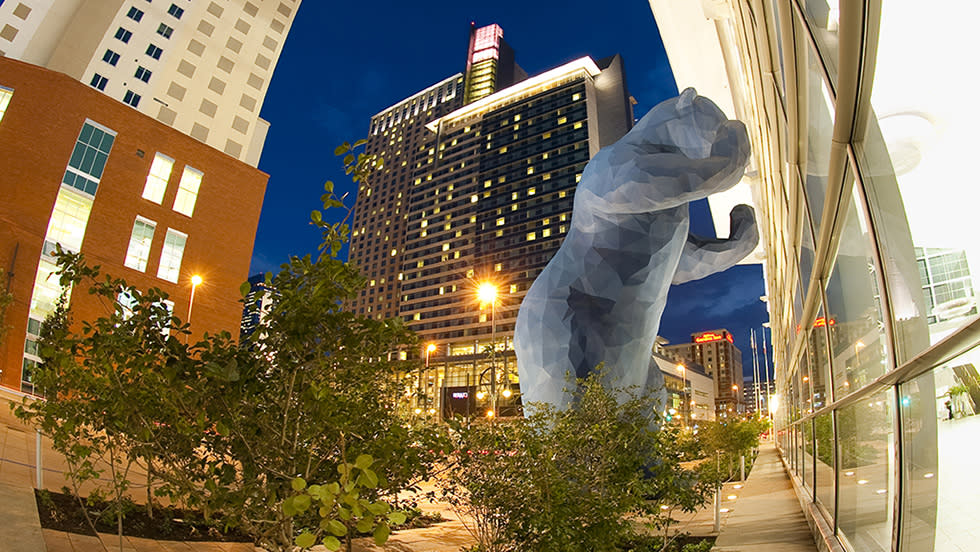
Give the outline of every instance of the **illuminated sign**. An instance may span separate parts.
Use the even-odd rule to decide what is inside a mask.
[[[475,63],[489,59],[498,59],[499,55],[499,48],[500,40],[503,35],[503,29],[498,25],[494,24],[475,30],[474,35],[471,57],[471,63]]]
[[[695,337],[695,343],[706,343],[710,342],[719,341],[725,339],[731,343],[733,343],[733,339],[731,334],[720,335],[712,332],[707,332]]]
[[[454,399],[467,399],[469,396],[468,392],[453,392],[450,396]]]
[[[814,327],[834,326],[836,322],[835,319],[827,319],[823,317],[818,317],[814,323]]]

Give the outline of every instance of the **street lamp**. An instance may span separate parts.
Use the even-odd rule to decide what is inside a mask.
[[[423,376],[428,374],[430,354],[436,350],[436,344],[430,343],[425,346],[425,356],[424,375],[422,369],[420,369],[419,373],[417,389],[417,404],[422,403],[422,405],[428,405],[427,396],[423,394]]]
[[[678,364],[677,369],[681,372],[682,376],[683,398],[685,405],[688,401],[688,397],[689,397],[687,389],[686,372],[686,367],[682,364]],[[685,422],[684,417],[682,411],[682,422]]]
[[[192,287],[189,302],[188,312],[187,317],[187,321],[188,325],[190,324],[196,289],[203,281],[202,276],[195,274],[191,278]]]
[[[491,412],[495,414],[497,407],[496,375],[495,358],[495,306],[498,296],[498,289],[493,283],[485,282],[479,285],[477,289],[477,296],[482,306],[489,303],[491,307],[491,378]],[[487,415],[492,418],[492,413]]]
[[[739,401],[738,392],[739,388],[737,384],[733,384],[732,386],[733,394],[733,399],[735,407],[738,408]]]

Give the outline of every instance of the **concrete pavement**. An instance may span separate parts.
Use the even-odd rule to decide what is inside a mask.
[[[737,498],[728,500],[730,512],[712,550],[718,552],[752,551],[757,552],[817,552],[816,544],[791,483],[774,445],[766,443],[760,447],[760,453],[750,474],[742,488],[733,493]]]

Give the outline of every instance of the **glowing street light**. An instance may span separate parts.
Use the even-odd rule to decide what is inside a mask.
[[[478,285],[477,292],[477,296],[482,306],[488,304],[491,306],[491,373],[490,377],[491,381],[491,409],[488,413],[488,417],[493,417],[492,414],[497,410],[496,370],[495,357],[496,352],[495,337],[495,307],[498,297],[498,291],[497,286],[490,282],[483,282]]]
[[[196,289],[203,281],[202,277],[196,274],[191,277],[192,288],[190,296],[189,303],[187,318],[187,323],[190,324]]]
[[[420,368],[419,372],[417,388],[417,403],[427,404],[427,397],[423,393],[423,377],[424,379],[423,369]],[[436,350],[436,344],[430,343],[425,346],[425,359],[424,372],[427,374],[429,367],[430,354]]]

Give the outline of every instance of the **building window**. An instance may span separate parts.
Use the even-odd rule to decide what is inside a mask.
[[[177,19],[180,19],[184,11],[183,9],[172,3],[168,9],[167,13]]]
[[[162,252],[157,276],[162,279],[175,283],[178,281],[181,263],[187,238],[186,234],[168,228]]]
[[[127,30],[123,27],[119,27],[115,33],[114,37],[124,43],[128,43],[132,36],[132,32]]]
[[[90,82],[91,86],[101,91],[104,91],[108,80],[107,78],[97,73],[96,72]]]
[[[154,59],[159,60],[162,54],[163,50],[155,45],[151,43],[146,50],[146,54]]]
[[[189,166],[185,166],[180,182],[176,198],[173,207],[174,210],[191,218],[194,210],[199,189],[203,176],[202,172]]]
[[[85,122],[72,154],[63,181],[67,185],[94,196],[115,137],[114,133],[100,128],[89,122]]]
[[[107,49],[102,59],[107,63],[115,67],[120,57],[120,55],[110,49]]]
[[[141,217],[137,217],[132,232],[124,264],[126,267],[145,272],[148,260],[155,228],[155,222],[145,219]]]
[[[8,107],[13,94],[13,90],[11,89],[0,86],[0,120],[1,122]]]
[[[127,17],[137,22],[140,22],[144,14],[144,12],[140,10],[135,7],[131,7],[127,13]]]
[[[142,197],[160,205],[164,196],[173,167],[174,159],[160,153],[156,153],[147,178]]]
[[[133,107],[137,107],[141,99],[141,96],[129,90],[127,90],[123,98],[123,102]]]
[[[93,202],[92,198],[76,193],[73,189],[61,188],[58,193],[54,207],[45,236],[43,253],[48,255],[55,250],[55,244],[60,244],[62,248],[76,252],[81,249],[87,223]]]
[[[139,66],[135,74],[136,78],[144,82],[149,82],[152,72],[149,70],[141,66]]]
[[[156,32],[160,35],[167,39],[171,38],[174,29],[170,27],[163,23],[161,23],[158,28]]]

